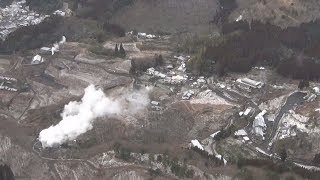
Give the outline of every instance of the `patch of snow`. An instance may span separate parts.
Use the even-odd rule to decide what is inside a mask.
[[[219,132],[220,134],[220,130],[210,135],[211,138],[214,138]]]
[[[242,20],[243,16],[241,14],[235,21],[237,22],[241,20]]]
[[[191,143],[192,147],[196,147],[200,149],[200,150],[204,150],[203,146],[201,145],[199,141],[195,139],[196,140],[191,140]]]

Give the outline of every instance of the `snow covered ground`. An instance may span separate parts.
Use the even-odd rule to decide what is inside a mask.
[[[197,98],[191,100],[190,103],[193,104],[210,104],[214,105],[221,104],[233,106],[234,104],[231,103],[227,101],[210,90],[205,90],[207,91],[200,92],[197,96]]]

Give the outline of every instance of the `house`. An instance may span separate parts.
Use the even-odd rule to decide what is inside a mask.
[[[37,55],[33,57],[31,64],[39,64],[43,62],[44,61],[42,57],[39,55]]]
[[[313,90],[315,94],[319,96],[320,94],[320,88],[318,87],[314,87]]]
[[[249,106],[243,113],[244,116],[248,116],[249,114],[252,110],[251,106],[250,108]],[[239,113],[239,115],[240,115],[240,114]]]
[[[155,106],[159,106],[160,104],[160,102],[156,101],[151,101],[151,104]]]
[[[58,43],[60,44],[64,44],[66,41],[66,37],[64,36],[62,36],[62,38],[60,42]]]
[[[45,51],[51,51],[51,48],[47,47],[41,47],[40,50]]]
[[[247,132],[243,129],[241,129],[237,131],[234,133],[234,135],[239,136],[247,136]]]
[[[237,131],[233,134],[236,136],[244,140],[242,141],[245,142],[250,140],[247,133],[244,129],[241,129]]]
[[[206,81],[203,76],[201,76],[197,79],[197,83],[200,84],[205,84],[206,82]]]
[[[185,100],[189,100],[192,96],[193,94],[194,96],[194,91],[190,90],[186,91],[183,93],[182,99]]]
[[[242,79],[238,79],[235,81],[239,83],[240,84],[241,84],[254,88],[260,88],[264,85],[262,84],[264,83],[256,81],[248,78],[244,78]]]

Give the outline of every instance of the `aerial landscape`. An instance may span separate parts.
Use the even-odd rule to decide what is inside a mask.
[[[200,180],[255,180],[281,180],[320,179],[320,1],[316,0],[0,0],[0,180],[151,180],[191,179]]]

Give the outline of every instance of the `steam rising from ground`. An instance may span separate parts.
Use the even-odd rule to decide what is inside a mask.
[[[41,131],[39,135],[39,139],[43,147],[50,147],[60,145],[67,141],[74,140],[80,135],[84,133],[93,128],[93,123],[96,118],[106,116],[113,116],[122,115],[127,113],[134,114],[143,109],[147,106],[150,101],[148,95],[149,88],[144,88],[143,90],[131,92],[124,91],[119,95],[115,98],[107,97],[101,89],[96,89],[94,85],[90,85],[85,89],[85,93],[81,101],[81,102],[72,101],[65,105],[64,109],[61,115],[62,119],[58,124],[50,127]]]

